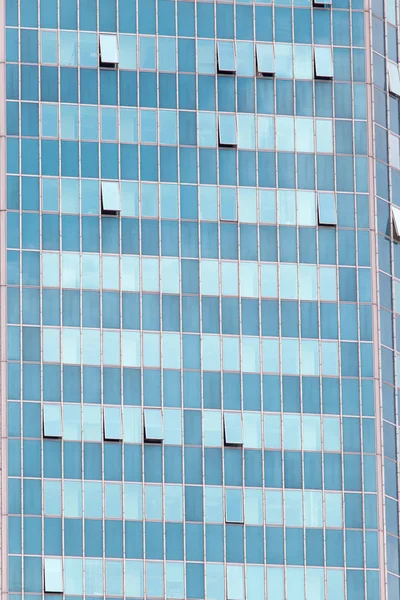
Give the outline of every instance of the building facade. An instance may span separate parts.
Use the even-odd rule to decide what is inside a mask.
[[[242,0],[4,0],[0,2],[0,211],[1,595],[12,600],[154,599],[235,600],[400,600],[398,452],[400,341],[400,83],[398,48],[399,4],[394,0]]]

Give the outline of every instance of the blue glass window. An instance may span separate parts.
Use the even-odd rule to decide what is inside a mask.
[[[119,63],[119,56],[118,49],[117,36],[115,35],[100,34],[100,57],[101,65],[114,65]]]
[[[243,503],[242,492],[241,488],[226,488],[225,515],[225,519],[227,523],[243,523]]]
[[[102,208],[104,212],[121,212],[121,203],[119,186],[118,182],[108,181],[102,181]]]
[[[234,43],[232,42],[220,42],[220,40],[217,44],[217,56],[218,72],[223,73],[234,73],[236,70],[236,65]]]
[[[263,44],[257,43],[256,48],[257,68],[258,72],[264,75],[270,75],[275,73],[275,64],[274,49],[272,44]]]
[[[60,405],[54,404],[44,404],[44,437],[60,438],[62,436],[61,419],[61,409]]]
[[[399,66],[392,63],[388,62],[389,85],[389,91],[398,96],[400,96],[400,79]]]
[[[219,114],[219,142],[220,146],[236,146],[237,144],[236,115],[232,114]]]
[[[317,47],[317,45],[314,49],[315,67],[315,74],[316,78],[321,78],[325,79],[333,78],[333,70],[332,51],[330,47]]]
[[[318,193],[318,220],[320,225],[337,225],[337,218],[336,203],[334,194],[328,193]]]
[[[163,439],[163,432],[162,415],[160,410],[150,410],[148,409],[144,411],[144,425],[145,441],[150,442],[161,442]]]
[[[45,592],[58,593],[63,593],[63,585],[62,562],[62,558],[45,558],[44,565],[44,580]]]
[[[241,413],[230,413],[224,412],[224,425],[225,441],[225,445],[230,446],[234,446],[243,445],[243,434],[242,417]]]
[[[104,412],[104,440],[122,440],[121,408],[117,407],[105,407]]]

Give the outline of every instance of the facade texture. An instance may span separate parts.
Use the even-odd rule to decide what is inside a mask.
[[[155,598],[207,600],[399,600],[398,407],[400,332],[400,147],[398,40],[399,7],[395,0],[317,0],[238,1],[142,0],[0,0],[0,202],[1,596],[10,600]]]

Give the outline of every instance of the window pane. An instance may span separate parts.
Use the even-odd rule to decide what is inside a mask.
[[[52,404],[44,404],[44,437],[53,437],[58,438],[62,436],[61,421],[61,409],[60,405]]]
[[[104,64],[119,64],[119,59],[118,49],[117,36],[115,35],[110,35],[100,34],[100,48],[101,62]]]
[[[233,42],[218,42],[218,71],[223,72],[232,73],[236,71],[234,44]]]
[[[160,410],[144,410],[144,417],[145,439],[147,441],[163,441],[163,434],[162,415]]]
[[[121,440],[122,438],[121,413],[121,409],[116,407],[106,407],[104,410],[104,434],[106,440]]]
[[[224,413],[225,440],[225,445],[243,445],[243,438],[242,417],[241,413]]]
[[[242,490],[238,488],[239,489],[234,489],[226,488],[226,499],[225,514],[226,522],[233,523],[243,523],[243,507]]]
[[[400,96],[400,79],[399,68],[397,64],[396,65],[392,63],[388,62],[389,80],[389,85],[390,91],[394,94],[398,96]]]
[[[320,225],[336,225],[337,221],[335,196],[334,194],[326,193],[318,193],[318,219]],[[400,210],[399,213],[400,216]]]
[[[332,52],[331,48],[325,47],[315,47],[314,51],[315,53],[315,74],[317,78],[333,78],[333,69]]]
[[[275,64],[274,49],[272,44],[257,44],[256,46],[257,68],[259,73],[266,75],[275,74]]]
[[[121,212],[121,205],[119,185],[117,182],[103,181],[102,184],[102,206],[104,211],[110,211]]]
[[[45,558],[45,592],[63,593],[63,590],[62,560],[58,558]]]
[[[219,117],[219,141],[220,145],[225,146],[237,146],[236,116],[234,114],[220,114]]]

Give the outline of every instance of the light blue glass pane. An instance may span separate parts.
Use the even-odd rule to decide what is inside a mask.
[[[154,562],[146,561],[146,588],[147,596],[152,597],[163,597],[163,562]]]
[[[104,411],[105,425],[105,439],[110,440],[121,440],[122,438],[121,409],[116,407],[105,407]]]
[[[216,146],[216,117],[215,113],[199,112],[198,115],[198,142],[200,146],[210,146],[212,147]]]
[[[155,441],[162,441],[163,437],[162,415],[160,410],[145,410],[144,412],[145,434],[148,441],[152,440]]]
[[[59,192],[58,188],[59,184],[59,179],[54,179],[42,178],[42,209],[46,211],[58,211],[58,204]]]
[[[246,42],[237,42],[236,46],[237,54],[237,71],[238,75],[254,75],[255,60],[254,51],[254,44]]]
[[[178,218],[178,186],[174,184],[161,184],[160,187],[161,218]]]
[[[112,518],[122,518],[122,484],[115,484],[105,483],[105,516]]]
[[[215,73],[215,46],[214,41],[208,40],[204,40],[200,39],[197,41],[198,57],[198,73],[204,73],[211,74]]]
[[[44,435],[47,437],[61,437],[62,433],[61,416],[61,409],[60,405],[52,404],[44,404]]]
[[[183,519],[183,493],[182,486],[178,485],[166,485],[164,488],[165,516],[166,521],[174,521],[181,522]],[[222,506],[222,499],[221,501],[221,508]]]
[[[45,558],[45,591],[48,592],[57,592],[55,593],[63,592],[63,585],[62,562],[62,558]]]
[[[246,149],[255,149],[255,115],[238,114],[238,147]]]
[[[97,34],[81,32],[80,35],[80,67],[97,67],[99,62],[98,49],[98,38]]]
[[[246,597],[255,600],[265,600],[264,583],[265,578],[264,575],[264,567],[262,566],[248,565],[246,569]]]
[[[158,37],[158,67],[160,71],[176,72],[176,42],[175,38]]]
[[[154,70],[156,67],[156,50],[155,37],[148,37],[140,36],[140,68],[145,69],[149,69]]]
[[[324,78],[333,78],[333,68],[332,53],[331,48],[325,47],[314,47],[315,59],[315,73],[317,77]]]
[[[312,62],[312,47],[304,45],[294,45],[294,74],[295,78],[300,79],[312,79],[313,75]]]
[[[61,481],[44,480],[44,511],[45,515],[61,515]]]
[[[296,197],[294,191],[280,190],[278,193],[278,220],[279,224],[290,225],[296,225]]]
[[[78,113],[78,108],[77,106],[61,104],[61,137],[64,139],[78,139],[79,120]]]
[[[157,520],[162,520],[162,490],[161,486],[157,485],[151,485],[147,484],[145,487],[145,515],[146,519]]]
[[[58,106],[53,104],[41,104],[42,112],[42,137],[58,137]]]
[[[275,73],[275,64],[274,49],[272,44],[257,44],[256,46],[257,64],[258,72],[266,75]]]
[[[60,34],[60,62],[61,66],[78,66],[78,40],[77,33],[73,32],[61,31]]]
[[[243,437],[242,418],[241,413],[230,413],[224,412],[225,440],[226,444],[231,445],[239,445],[243,444]]]
[[[319,223],[322,225],[335,225],[337,222],[336,207],[336,203],[334,194],[324,193],[318,193],[318,209]]]
[[[264,416],[264,444],[265,448],[281,448],[281,419],[280,415],[266,414]]]
[[[102,517],[103,508],[102,493],[102,484],[99,482],[94,482],[84,481],[84,503],[85,517],[90,518],[98,518]]]
[[[283,424],[284,446],[285,450],[301,450],[301,428],[300,415],[292,415],[284,414],[283,417]]]
[[[237,219],[237,209],[236,188],[228,188],[220,187],[220,216],[221,220],[236,221]]]
[[[400,78],[399,69],[398,65],[388,62],[389,80],[390,91],[394,94],[398,96],[400,96]]]
[[[41,62],[45,64],[57,64],[58,60],[58,49],[57,45],[58,39],[58,33],[55,31],[41,31]]]
[[[217,42],[218,54],[218,70],[221,72],[236,72],[236,66],[234,44],[233,42]]]
[[[244,578],[243,567],[239,566],[227,565],[227,584],[228,592],[227,597],[231,600],[244,600]]]
[[[177,598],[179,599],[184,597],[184,574],[183,563],[179,562],[166,562],[166,598]]]
[[[119,65],[121,69],[136,69],[136,43],[137,38],[133,35],[119,35],[119,50],[120,58]]]
[[[81,139],[86,140],[98,140],[99,137],[98,132],[98,107],[82,106],[80,108]]]
[[[264,521],[263,516],[263,493],[261,489],[255,489],[245,488],[245,521],[247,525],[262,525]]]
[[[120,141],[123,142],[134,143],[138,141],[138,126],[137,109],[121,108],[120,111]]]
[[[64,513],[66,517],[82,517],[82,482],[68,481],[64,481]]]
[[[117,140],[117,110],[114,108],[101,108],[101,136],[102,140],[109,140],[113,141]]]
[[[278,525],[282,524],[283,520],[283,499],[281,491],[275,491],[269,490],[265,492],[266,514],[266,523],[273,525]]]
[[[287,599],[288,600],[305,600],[304,581],[304,568],[296,568],[288,567],[286,570]]]
[[[116,561],[106,560],[106,593],[112,595],[122,595],[123,585],[123,565],[122,561]]]
[[[293,76],[293,66],[292,45],[286,44],[275,44],[276,73],[276,77],[281,78],[287,78],[291,79]]]
[[[243,523],[243,509],[242,490],[240,489],[226,488],[226,521],[232,523]]]
[[[217,186],[200,186],[200,219],[203,220],[214,220],[214,221],[218,219],[218,207]]]
[[[117,36],[115,35],[100,34],[100,48],[101,62],[104,64],[116,64],[119,62],[118,43]]]
[[[142,520],[143,516],[142,499],[142,484],[126,483],[124,485],[124,510],[125,518],[129,520]]]
[[[159,110],[159,131],[160,143],[163,144],[176,145],[177,141],[177,115],[176,111],[170,110]],[[214,118],[215,121],[215,115]],[[214,143],[215,146],[215,140]]]
[[[302,495],[301,491],[285,491],[285,519],[286,525],[291,526],[301,527],[303,523],[303,512]]]
[[[231,114],[219,114],[219,141],[221,145],[234,146],[237,144],[236,119],[235,115]]]
[[[283,567],[277,568],[267,568],[267,582],[268,598],[273,598],[273,600],[284,600],[285,596],[284,589],[284,576]]]
[[[257,116],[258,128],[258,149],[274,149],[275,147],[274,117]]]

